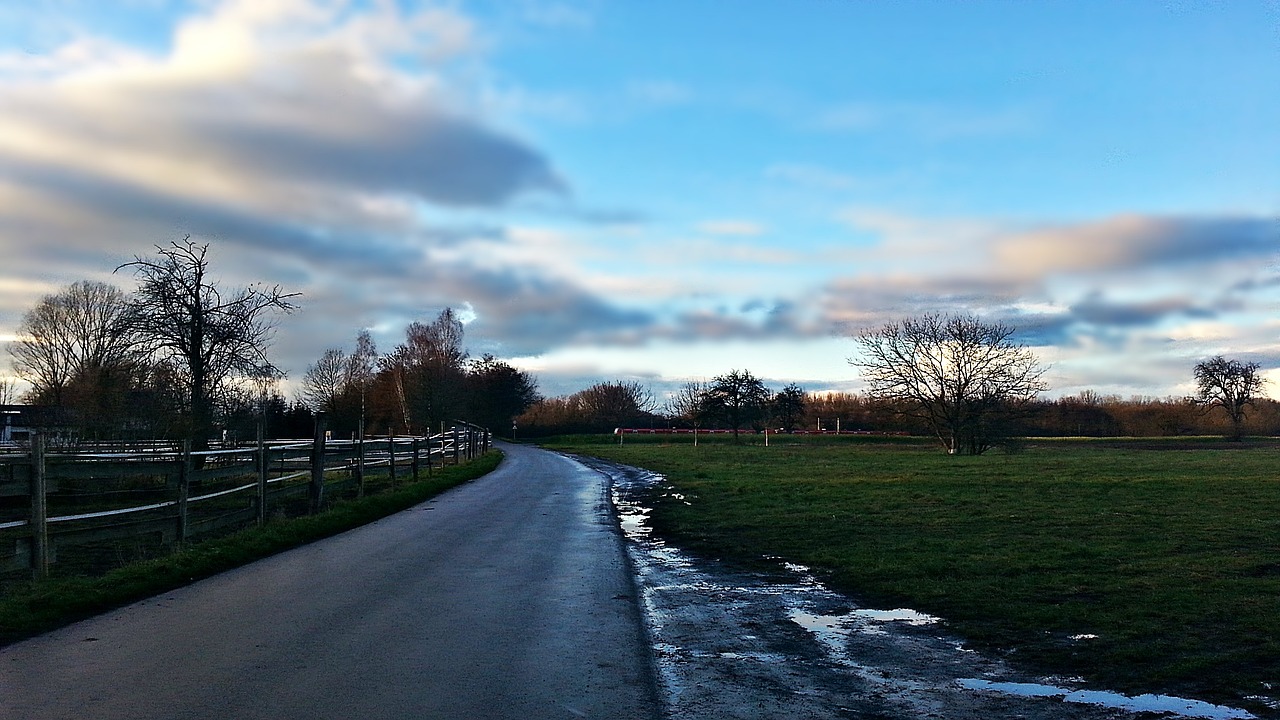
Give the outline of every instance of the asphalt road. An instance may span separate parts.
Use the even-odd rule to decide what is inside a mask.
[[[402,514],[0,650],[0,716],[8,720],[72,718],[119,719],[334,718],[656,718],[660,715],[652,663],[617,525],[611,514],[604,477],[568,459],[539,449],[506,445],[507,458],[496,472]]]

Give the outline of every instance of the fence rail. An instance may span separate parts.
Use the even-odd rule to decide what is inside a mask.
[[[372,471],[377,471],[380,485],[394,487],[404,479],[416,480],[436,468],[470,459],[490,449],[491,436],[487,430],[463,422],[438,435],[341,441],[329,441],[320,422],[313,440],[266,441],[193,453],[188,446],[156,445],[144,451],[120,451],[104,446],[73,452],[51,451],[42,435],[35,435],[28,447],[0,449],[0,576],[29,571],[36,577],[47,576],[55,562],[84,567],[95,563],[77,555],[121,552],[121,541],[143,554],[218,532],[265,522],[276,513],[317,513],[333,495],[365,494]]]

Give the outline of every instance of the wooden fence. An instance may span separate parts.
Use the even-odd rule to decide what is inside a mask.
[[[0,575],[30,571],[36,578],[48,576],[52,564],[93,565],[81,555],[148,555],[199,537],[262,523],[277,513],[301,514],[318,512],[334,495],[364,495],[375,475],[381,488],[430,474],[436,468],[470,459],[490,449],[491,437],[487,430],[464,423],[430,437],[393,437],[355,441],[329,441],[320,422],[313,439],[300,441],[259,441],[251,445],[192,452],[188,445],[159,446],[144,452],[124,452],[105,447],[72,451],[49,446],[45,436],[35,435],[28,449],[0,451]]]

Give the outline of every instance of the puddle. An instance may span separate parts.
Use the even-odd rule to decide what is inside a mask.
[[[1243,710],[1170,696],[1150,694],[1130,696],[1105,691],[1075,690],[1037,683],[996,682],[976,679],[962,679],[957,681],[960,686],[977,691],[992,692],[1031,698],[1056,698],[1068,703],[1088,704],[1137,712],[1162,713],[1191,718],[1207,718],[1211,720],[1230,720],[1255,718],[1255,716]]]
[[[654,654],[666,717],[714,720],[774,717],[981,720],[1015,717],[1031,720],[1138,720],[1154,713],[1169,717],[1244,720],[1256,717],[1244,710],[1166,696],[1144,695],[1133,697],[1102,691],[1063,688],[1038,678],[1024,676],[1002,662],[966,648],[961,640],[947,634],[940,619],[908,608],[884,609],[860,607],[850,598],[826,588],[806,566],[780,562],[777,572],[743,572],[689,556],[652,534],[644,501],[651,487],[670,493],[664,478],[644,470],[578,458],[611,478],[611,494],[624,533]],[[1097,636],[1082,634],[1070,639],[1084,643]]]

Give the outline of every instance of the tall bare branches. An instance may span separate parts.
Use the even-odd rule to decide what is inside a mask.
[[[77,381],[96,382],[100,374],[114,371],[138,359],[138,337],[130,322],[129,305],[125,294],[116,287],[100,282],[81,280],[56,293],[46,296],[24,316],[19,329],[19,338],[9,346],[15,372],[32,386],[32,396],[41,402],[61,405],[68,386]]]
[[[326,350],[314,364],[309,365],[302,379],[301,396],[304,402],[315,412],[323,411],[332,414],[336,411],[339,400],[350,382],[351,360],[342,349],[332,348]]]
[[[1197,386],[1196,400],[1208,408],[1221,408],[1228,416],[1232,424],[1232,439],[1239,440],[1242,435],[1242,429],[1246,411],[1260,395],[1265,380],[1260,373],[1260,364],[1253,362],[1246,363],[1217,356],[1197,364],[1193,370]]]
[[[463,410],[466,352],[463,346],[464,326],[451,308],[445,308],[432,323],[413,322],[406,329],[406,340],[381,359],[382,370],[393,383],[402,420],[406,429],[430,429],[440,422],[452,419]]]
[[[1027,403],[1047,387],[1042,380],[1044,370],[1030,350],[1012,341],[1014,328],[1000,323],[985,323],[973,316],[929,314],[863,333],[854,338],[862,353],[849,363],[861,370],[871,396],[896,402],[908,413],[925,421],[950,453],[971,454],[983,453],[1002,434],[1000,425],[1019,405]]]
[[[188,236],[181,241],[158,247],[156,257],[138,257],[116,269],[132,268],[139,285],[131,304],[130,320],[157,361],[167,366],[181,381],[192,425],[193,441],[197,448],[206,446],[213,423],[213,407],[216,396],[232,376],[255,377],[278,372],[266,355],[273,327],[268,318],[272,312],[290,312],[296,308],[290,300],[299,294],[283,292],[279,286],[254,285],[224,292],[209,275],[208,245],[193,243]]]

